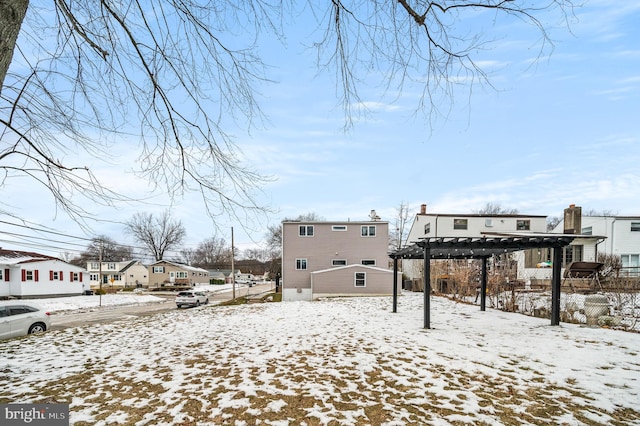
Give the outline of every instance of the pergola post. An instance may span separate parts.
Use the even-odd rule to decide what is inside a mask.
[[[552,326],[556,326],[560,324],[560,306],[561,284],[561,273],[562,251],[562,247],[557,246],[553,248],[552,273],[552,290],[551,323]]]
[[[398,285],[398,258],[394,256],[394,265],[393,269],[394,273],[393,280],[393,307],[392,312],[395,313],[397,312],[397,307]]]
[[[426,245],[424,248],[424,275],[423,280],[424,302],[424,329],[430,329],[430,295],[431,291],[430,278],[430,250]]]
[[[487,258],[483,256],[482,260],[481,281],[481,290],[480,298],[481,296],[480,307],[481,311],[486,311],[486,301],[487,279]]]

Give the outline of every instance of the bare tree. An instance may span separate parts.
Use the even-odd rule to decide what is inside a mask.
[[[85,250],[78,256],[72,259],[69,263],[86,268],[88,260],[97,262],[101,259],[105,261],[114,261],[131,260],[133,257],[133,248],[126,245],[119,244],[112,238],[105,235],[101,235],[93,238]]]
[[[396,215],[394,218],[394,227],[390,231],[390,239],[389,244],[391,250],[396,250],[401,248],[408,235],[410,229],[408,227],[409,213],[410,207],[402,201],[396,209]]]
[[[553,231],[558,224],[563,220],[561,217],[557,216],[550,216],[552,217],[547,217],[546,222],[546,228],[547,232],[549,232]]]
[[[541,17],[570,17],[573,0],[550,0],[538,6],[538,2],[482,0],[414,1],[313,2],[227,1],[168,0],[161,2],[115,2],[108,0],[81,2],[57,0],[44,7],[26,0],[7,0],[0,2],[0,164],[6,185],[10,177],[27,175],[50,191],[59,207],[78,220],[93,215],[82,207],[87,201],[111,206],[129,195],[111,191],[78,156],[82,153],[106,159],[114,143],[130,149],[139,141],[138,175],[175,198],[190,190],[200,191],[209,215],[261,212],[253,196],[266,178],[243,164],[229,131],[238,124],[251,126],[263,118],[257,99],[258,85],[270,80],[257,42],[266,35],[285,40],[287,18],[296,19],[301,12],[317,18],[320,40],[308,40],[317,50],[317,66],[335,71],[337,94],[344,104],[346,126],[351,123],[355,113],[363,111],[359,88],[365,77],[380,76],[382,85],[402,94],[407,84],[419,86],[417,109],[430,113],[448,110],[443,100],[452,100],[460,81],[466,81],[470,92],[474,84],[488,82],[478,53],[497,36],[493,30],[500,22],[514,17],[535,27],[541,54],[553,44]],[[464,25],[471,18],[484,20],[485,25]]]
[[[135,240],[146,248],[156,261],[162,260],[166,251],[179,246],[182,242],[185,236],[185,229],[181,221],[173,220],[168,210],[165,210],[159,217],[155,217],[152,213],[139,213],[135,214],[131,221],[126,223],[126,230]]]
[[[231,258],[231,246],[222,238],[211,237],[199,243],[194,254],[194,265],[207,268],[218,268],[230,266]]]
[[[519,213],[518,209],[512,208],[504,208],[498,203],[487,202],[483,208],[472,211],[476,214],[487,215],[500,215],[517,214]]]

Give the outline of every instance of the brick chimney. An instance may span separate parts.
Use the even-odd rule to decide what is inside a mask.
[[[427,206],[426,204],[421,204],[420,211],[420,213],[418,214],[424,215],[426,214],[426,210]]]

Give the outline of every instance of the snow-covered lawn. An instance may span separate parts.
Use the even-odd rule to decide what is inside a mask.
[[[206,306],[87,327],[73,328],[0,342],[0,403],[20,403],[44,401],[70,402],[71,425],[125,424],[130,425],[309,425],[586,424],[640,424],[640,334],[568,324],[552,327],[548,320],[491,310],[480,312],[478,307],[432,297],[431,330],[423,330],[422,294],[411,293],[400,296],[397,314],[391,312],[391,298],[349,298],[307,302],[270,303],[235,306]]]

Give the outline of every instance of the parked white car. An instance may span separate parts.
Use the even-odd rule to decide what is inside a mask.
[[[198,291],[189,290],[187,291],[181,291],[177,293],[176,299],[176,303],[178,308],[185,306],[199,306],[202,304],[208,304],[209,302],[208,296],[204,292]]]
[[[50,314],[37,305],[27,301],[2,301],[0,304],[0,339],[5,339],[29,334],[45,332],[51,325]]]

